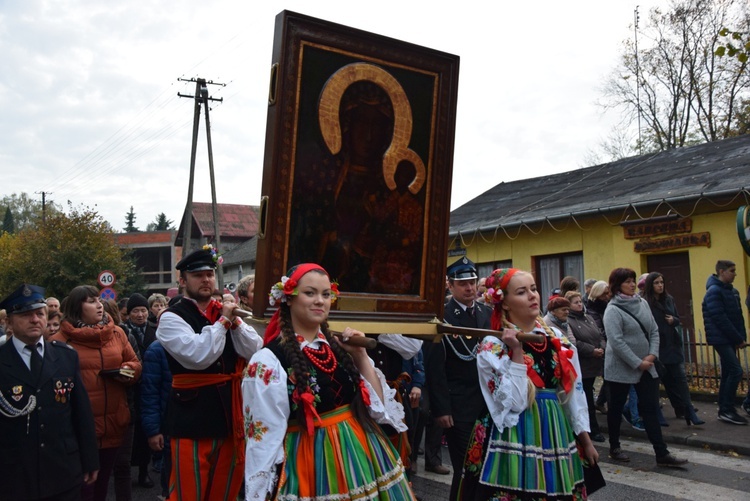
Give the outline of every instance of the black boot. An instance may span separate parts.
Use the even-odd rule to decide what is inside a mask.
[[[147,468],[140,468],[139,471],[138,485],[141,487],[147,488],[149,489],[154,487],[154,482],[149,476]]]
[[[687,426],[696,425],[701,425],[705,424],[705,421],[701,420],[696,413],[694,407],[689,404],[685,410],[685,418]]]

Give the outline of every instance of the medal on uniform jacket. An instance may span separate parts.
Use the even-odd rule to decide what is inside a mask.
[[[17,385],[12,388],[12,393],[13,393],[12,397],[16,402],[20,401],[23,397],[22,391],[23,387],[21,385]]]
[[[69,393],[73,390],[74,384],[69,377],[67,381],[57,380],[54,387],[55,399],[58,402],[62,403],[66,403],[69,397]]]

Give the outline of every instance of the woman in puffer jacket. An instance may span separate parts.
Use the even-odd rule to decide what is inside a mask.
[[[122,443],[130,421],[126,389],[141,377],[141,365],[125,334],[104,311],[99,299],[99,292],[94,286],[77,286],[62,303],[63,320],[59,332],[51,338],[68,344],[78,352],[83,383],[89,395],[93,411],[99,450],[100,471],[95,484],[84,486],[81,497],[83,501],[106,501],[109,480],[119,447]],[[122,369],[133,376],[120,375]]]

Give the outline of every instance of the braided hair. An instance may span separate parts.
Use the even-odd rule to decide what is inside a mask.
[[[512,269],[500,269],[496,270],[486,279],[485,283],[488,288],[488,294],[485,299],[489,299],[494,306],[492,318],[492,328],[498,331],[505,328],[514,330],[518,330],[518,327],[511,323],[506,312],[502,307],[505,295],[512,276],[518,273],[526,274],[530,275],[530,273],[520,270],[511,268]],[[536,386],[532,383],[531,379],[527,378],[528,396],[527,406],[530,406],[534,402],[536,394]],[[552,330],[546,323],[541,316],[537,316],[536,321],[545,332],[547,337],[551,339],[557,337]],[[566,394],[560,401],[566,401],[570,396]]]
[[[290,308],[288,302],[282,302],[279,307],[280,345],[290,365],[291,371],[290,380],[294,383],[296,391],[300,394],[307,392],[310,385],[310,371],[309,364],[300,347],[293,325]],[[327,322],[323,322],[320,326],[321,331],[331,347],[337,360],[355,385],[360,381],[361,375],[350,355],[333,340]],[[357,420],[369,431],[377,429],[368,413],[358,386],[350,405],[352,412]],[[304,405],[298,405],[296,419],[300,426],[306,431],[307,421],[305,414],[305,409]],[[324,273],[319,270],[311,270],[311,272]]]

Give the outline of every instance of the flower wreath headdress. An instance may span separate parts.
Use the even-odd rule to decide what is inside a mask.
[[[202,247],[203,251],[204,250],[210,251],[213,261],[218,265],[222,265],[224,260],[223,261],[223,257],[219,255],[217,250],[214,246],[210,244],[207,244]]]
[[[278,302],[286,302],[287,296],[297,296],[299,293],[297,286],[298,286],[298,281],[295,277],[297,275],[296,270],[290,276],[292,277],[282,276],[280,281],[273,285],[269,293],[269,304],[273,307]],[[335,303],[339,295],[338,283],[335,281],[331,281],[331,302]],[[303,274],[299,275],[300,279]],[[311,270],[306,270],[306,272]]]

